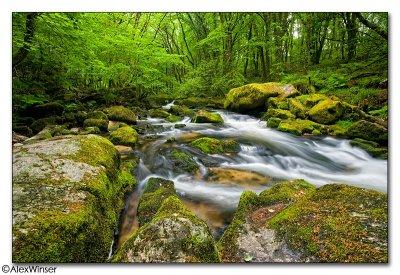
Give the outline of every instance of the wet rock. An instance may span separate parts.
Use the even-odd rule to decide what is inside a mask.
[[[109,120],[124,122],[130,124],[136,124],[137,120],[137,115],[131,110],[123,106],[114,106],[104,109],[104,111],[107,115]]]
[[[293,119],[289,119],[287,120],[282,120],[279,125],[277,129],[281,131],[290,133],[295,135],[312,134],[313,131],[316,130],[325,132],[325,126],[311,121],[309,120]]]
[[[273,82],[267,83],[254,83],[246,85],[236,88],[230,90],[226,97],[224,104],[224,108],[234,111],[241,112],[245,112],[261,110],[265,107],[269,97],[276,97],[280,95],[285,96],[287,93],[287,85],[282,84]]]
[[[182,118],[178,116],[174,115],[170,115],[165,119],[169,122],[174,123],[179,121],[183,119]]]
[[[186,106],[176,105],[172,105],[170,109],[169,110],[170,113],[177,116],[184,116],[193,117],[195,114],[195,112],[187,107]]]
[[[51,262],[55,263],[76,262],[103,262],[107,259],[114,232],[117,226],[118,215],[123,206],[123,194],[127,188],[132,188],[134,181],[132,175],[119,170],[119,155],[115,148],[107,139],[93,135],[85,136],[63,136],[20,146],[13,151],[13,262]]]
[[[110,135],[110,139],[113,144],[120,145],[124,145],[134,147],[138,141],[138,134],[135,129],[129,126],[124,126],[120,128],[119,128],[111,133]]]
[[[174,148],[171,152],[171,159],[173,163],[175,173],[176,172],[181,172],[194,173],[197,169],[198,171],[198,166],[196,162],[193,158],[193,156],[186,152],[182,150]]]
[[[270,182],[270,178],[264,176],[255,172],[241,170],[225,168],[217,167],[213,167],[209,169],[209,173],[206,178],[207,181],[213,182],[217,182],[221,184],[233,185],[250,186],[264,185]]]
[[[203,137],[195,140],[190,143],[191,146],[196,148],[202,151],[203,153],[208,154],[233,153],[239,151],[239,146],[238,142],[232,139],[219,140],[214,138],[207,137]]]
[[[282,119],[274,117],[270,117],[272,118],[269,118],[267,122],[267,126],[273,128],[278,128],[279,124],[281,123]]]
[[[213,238],[207,225],[184,206],[182,202],[175,196],[169,196],[162,204],[153,218],[150,222],[143,226],[129,239],[124,244],[113,259],[114,262],[142,262],[165,263],[187,262],[192,263],[212,263],[219,262],[218,252],[217,252]]]
[[[368,152],[371,156],[376,157],[382,159],[387,159],[388,157],[388,152],[387,148],[380,147],[378,143],[371,141],[364,140],[359,138],[356,138],[350,142],[351,145],[356,146]]]
[[[166,111],[162,109],[153,109],[149,110],[148,114],[150,117],[161,118],[167,118],[169,116],[171,116],[169,115],[171,114]]]
[[[196,115],[192,118],[192,122],[197,123],[209,123],[222,124],[223,122],[223,120],[221,116],[217,113],[209,112],[205,110],[201,110],[196,113]]]

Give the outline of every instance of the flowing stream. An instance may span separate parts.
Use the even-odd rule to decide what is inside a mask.
[[[373,158],[359,148],[351,146],[348,140],[326,137],[300,137],[265,127],[266,123],[254,117],[215,109],[222,117],[225,123],[221,125],[190,123],[189,116],[176,123],[169,123],[162,119],[149,118],[141,121],[137,124],[149,128],[145,135],[141,137],[141,144],[135,153],[141,159],[136,172],[139,184],[137,190],[131,194],[127,201],[120,234],[120,243],[137,228],[136,213],[137,204],[142,188],[150,177],[162,177],[174,181],[176,190],[186,205],[208,223],[215,237],[219,237],[231,219],[243,190],[252,190],[258,193],[268,188],[276,182],[291,179],[303,179],[317,186],[332,183],[346,183],[352,185],[387,192],[387,161]],[[240,144],[240,151],[235,154],[207,155],[189,146],[189,142],[200,136],[209,136],[221,139],[228,138],[236,139]],[[177,173],[173,168],[169,153],[175,147],[192,154],[199,167],[199,171],[195,174]],[[210,171],[231,171],[226,178],[226,173],[216,177],[210,177]],[[173,103],[163,106],[167,110]],[[252,183],[252,177],[256,183]]]

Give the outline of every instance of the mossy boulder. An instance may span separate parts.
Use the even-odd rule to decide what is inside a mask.
[[[137,210],[138,221],[140,226],[142,226],[150,221],[157,212],[161,205],[164,199],[168,197],[176,194],[173,181],[162,179],[164,178],[150,178],[147,183],[140,198]]]
[[[104,138],[93,135],[84,136],[63,136],[20,146],[13,151],[13,262],[45,262],[49,263],[84,262],[106,262],[113,237],[114,231],[117,227],[119,214],[123,207],[124,203],[123,197],[126,190],[132,188],[135,182],[132,175],[119,170],[120,161],[118,153],[110,141]]]
[[[388,262],[388,216],[387,195],[376,191],[339,184],[330,184],[319,188],[310,196],[291,205],[267,221],[267,227],[276,230],[280,239],[287,243],[290,248],[302,254],[301,261],[332,262],[342,263],[346,262],[359,263]]]
[[[123,122],[130,124],[136,124],[137,120],[137,115],[131,110],[123,106],[114,106],[104,109],[104,111],[107,115],[110,121],[111,120]]]
[[[274,231],[265,227],[266,221],[281,211],[287,206],[312,194],[315,190],[314,186],[302,180],[289,181],[282,182],[262,192],[258,195],[251,191],[246,191],[242,193],[240,200],[232,221],[224,232],[217,244],[222,262],[242,262],[246,261],[246,257],[251,256],[251,261],[262,262],[273,262],[298,261],[298,256],[288,250],[285,245],[276,240],[276,235]]]
[[[208,123],[223,124],[223,120],[220,114],[206,111],[207,110],[201,110],[196,113],[196,115],[192,118],[192,122],[197,123]]]
[[[177,116],[184,116],[193,117],[195,115],[195,111],[192,110],[185,106],[179,105],[172,105],[170,109],[169,110],[170,113]]]
[[[169,115],[166,119],[167,121],[173,123],[181,121],[182,119],[180,116],[172,115],[173,114]]]
[[[100,119],[89,118],[84,120],[83,125],[85,128],[88,127],[98,127],[101,131],[106,132],[108,131],[108,120]]]
[[[268,110],[262,117],[263,120],[268,120],[269,118],[274,117],[282,119],[293,119],[296,117],[290,111],[286,110],[279,109],[275,109],[269,108]]]
[[[388,129],[383,126],[379,124],[371,122],[365,120],[361,120],[354,123],[348,128],[347,132],[347,136],[351,138],[359,138],[363,139],[377,142],[381,144],[387,144],[388,138]]]
[[[388,152],[387,148],[380,147],[378,143],[371,141],[364,140],[359,138],[355,138],[355,139],[350,141],[350,145],[358,147],[364,150],[369,154],[374,157],[376,157],[382,159],[387,159],[388,157]]]
[[[148,113],[148,114],[150,117],[161,118],[168,118],[166,117],[171,116],[169,115],[171,114],[166,111],[162,109],[158,108],[159,109],[150,109]]]
[[[295,99],[289,99],[288,102],[289,109],[292,114],[293,114],[298,118],[302,118],[302,119],[306,118],[307,109],[299,100]]]
[[[320,102],[325,100],[329,98],[325,95],[323,94],[313,93],[315,94],[309,94],[298,96],[294,99],[298,100],[301,103],[308,109],[312,108],[314,106]]]
[[[267,126],[273,128],[278,128],[279,124],[281,123],[282,119],[274,117],[272,117],[268,119],[267,122]]]
[[[137,144],[138,140],[138,134],[135,129],[127,125],[119,128],[114,131],[110,133],[110,139],[113,144],[130,146],[133,147]]]
[[[286,132],[297,135],[310,134],[312,134],[314,130],[317,130],[323,133],[326,133],[326,127],[323,125],[314,122],[309,120],[295,119],[290,119],[286,120],[282,120],[279,125],[277,129],[281,131]]]
[[[32,130],[34,134],[36,134],[43,130],[46,126],[55,125],[62,121],[61,120],[59,117],[48,117],[44,118],[41,118],[36,120],[32,123],[30,127]]]
[[[176,102],[177,104],[186,106],[190,108],[206,107],[213,108],[223,108],[224,103],[224,99],[222,98],[217,98],[193,97],[189,97],[187,98],[181,99],[177,99]]]
[[[178,197],[174,196],[170,196],[163,201],[161,206],[150,222],[141,227],[133,236],[129,238],[117,252],[112,262],[132,262],[173,263],[181,262],[196,263],[214,263],[219,262],[219,256],[211,233],[205,222],[201,220],[185,207]]]
[[[343,114],[344,109],[342,103],[339,101],[334,100],[330,99],[326,99],[326,100],[321,101],[312,107],[307,113],[310,119],[315,122],[323,124],[333,124],[341,118]]]
[[[197,169],[198,171],[198,166],[192,155],[182,150],[174,148],[171,152],[171,159],[173,163],[174,167],[174,171],[180,171],[190,173],[194,173]]]
[[[272,108],[287,110],[289,110],[288,99],[284,98],[276,97],[270,97],[272,98],[268,98],[267,105],[267,109]]]
[[[224,108],[230,110],[239,112],[260,111],[266,106],[269,97],[278,97],[276,96],[286,94],[285,85],[279,83],[271,82],[268,83],[255,83],[249,84],[236,88],[230,90],[226,96],[224,104]]]
[[[108,131],[111,132],[112,132],[122,127],[127,126],[128,126],[127,124],[123,122],[113,121],[109,121],[108,126]]]
[[[191,146],[196,148],[202,151],[203,153],[208,154],[234,153],[239,151],[239,146],[238,142],[232,139],[219,140],[215,138],[206,137],[202,137],[195,140],[190,143]]]
[[[104,112],[100,111],[92,111],[94,112],[89,112],[86,117],[92,119],[96,119],[107,120],[108,122],[108,118],[107,116]]]

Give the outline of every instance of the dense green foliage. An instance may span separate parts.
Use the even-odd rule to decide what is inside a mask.
[[[387,77],[387,14],[377,13],[138,13],[13,13],[13,85],[14,107],[24,107],[49,101],[58,95],[63,99],[84,99],[93,94],[99,95],[105,103],[143,99],[152,94],[161,94],[176,98],[190,96],[223,96],[229,89],[251,82],[268,82],[273,81],[296,82],[298,86],[307,89],[307,83],[311,82],[316,88],[325,91],[354,96],[353,101],[365,98],[365,94],[377,92],[371,90]]]

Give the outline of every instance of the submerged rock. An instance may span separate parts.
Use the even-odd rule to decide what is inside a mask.
[[[288,90],[287,85],[282,84],[273,82],[267,83],[255,83],[249,84],[236,88],[230,90],[226,97],[224,104],[224,108],[234,111],[241,112],[245,112],[261,110],[264,108],[267,102],[269,97],[275,97],[281,95],[286,95]]]
[[[113,238],[113,233],[117,226],[119,213],[123,206],[123,197],[127,188],[131,188],[135,181],[130,173],[119,170],[119,154],[111,143],[107,139],[93,135],[86,136],[65,136],[19,146],[13,153],[13,262],[50,262],[54,263],[77,262],[102,262],[106,261]]]
[[[113,131],[110,135],[110,139],[113,144],[120,145],[124,145],[133,147],[137,144],[138,140],[138,134],[135,129],[129,126],[123,126]]]
[[[239,143],[236,141],[232,139],[219,140],[214,138],[207,137],[203,137],[195,140],[190,143],[190,145],[202,151],[203,153],[208,154],[233,153],[239,151]]]
[[[209,173],[206,178],[207,181],[213,182],[217,182],[221,184],[233,185],[250,186],[264,185],[270,183],[270,178],[262,175],[255,172],[241,170],[225,168],[217,167],[213,167],[209,169]]]
[[[317,188],[302,180],[297,180],[280,183],[262,192],[258,196],[254,193],[247,191],[242,194],[237,211],[232,222],[228,227],[219,241],[218,245],[222,261],[229,262],[244,261],[249,254],[252,261],[273,262],[365,262],[387,262],[387,195],[379,192],[340,184],[330,184]]]
[[[221,124],[224,122],[221,116],[217,113],[210,112],[203,110],[201,110],[196,113],[196,115],[192,118],[192,122],[197,123],[210,123]]]
[[[156,214],[153,217],[150,222],[139,228],[137,232],[125,242],[115,255],[113,262],[136,262],[171,263],[183,262],[194,263],[212,263],[219,262],[219,256],[213,238],[207,225],[184,206],[177,196],[168,196],[162,203]]]
[[[104,109],[104,111],[110,120],[124,122],[130,124],[136,124],[137,120],[137,115],[131,110],[123,106],[114,106]]]

